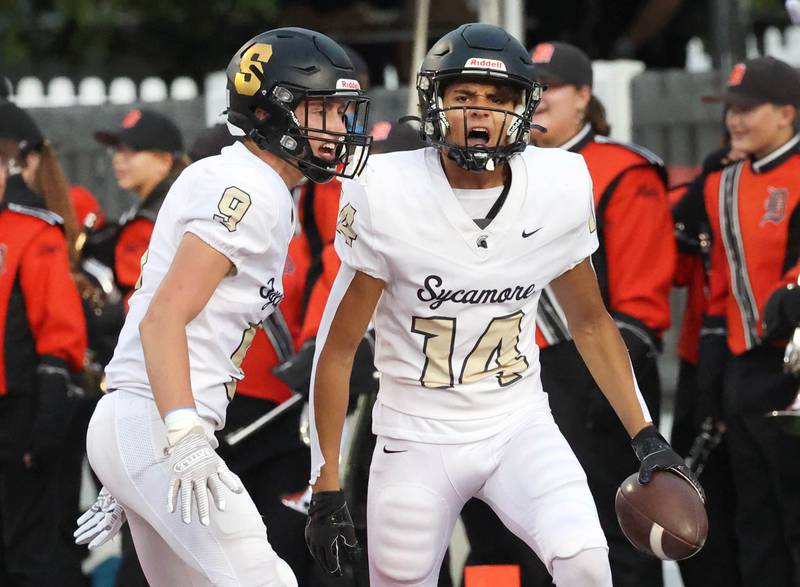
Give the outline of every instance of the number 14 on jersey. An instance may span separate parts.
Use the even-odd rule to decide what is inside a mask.
[[[527,359],[519,352],[518,345],[524,312],[518,311],[512,314],[492,319],[464,361],[456,381],[454,373],[453,358],[456,329],[456,317],[413,317],[411,331],[424,337],[423,349],[425,359],[420,380],[423,386],[431,388],[452,388],[456,383],[463,384],[473,383],[491,376],[495,376],[500,386],[511,385],[520,379],[522,374],[529,366]]]

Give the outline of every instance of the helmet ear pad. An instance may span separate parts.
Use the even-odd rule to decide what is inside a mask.
[[[231,125],[240,131],[240,136],[248,135],[253,128],[250,118],[239,112],[229,110],[227,113],[227,121],[229,124],[229,131]]]

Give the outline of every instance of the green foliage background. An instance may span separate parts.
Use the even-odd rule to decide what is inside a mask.
[[[0,0],[0,63],[4,69],[22,75],[36,73],[27,70],[52,67],[68,74],[98,71],[113,77],[115,66],[147,69],[151,74],[166,77],[182,74],[200,76],[207,71],[224,68],[230,55],[250,36],[275,24],[283,0]]]

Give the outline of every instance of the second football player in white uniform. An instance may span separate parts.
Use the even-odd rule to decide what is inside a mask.
[[[269,546],[266,529],[249,495],[215,452],[214,430],[224,427],[226,408],[242,375],[240,367],[257,325],[270,314],[282,299],[282,278],[288,244],[294,232],[294,208],[289,190],[305,177],[323,182],[337,175],[351,178],[365,160],[370,138],[354,130],[365,126],[367,101],[358,88],[352,64],[342,48],[323,34],[287,27],[255,36],[236,53],[228,68],[229,128],[244,140],[191,166],[175,181],[160,211],[143,267],[113,359],[106,370],[109,392],[98,404],[87,433],[87,450],[90,464],[105,486],[97,506],[84,519],[79,542],[95,539],[94,546],[108,538],[107,526],[118,529],[123,511],[129,523],[139,559],[149,583],[155,586],[195,585],[296,587],[294,574]]]
[[[306,536],[313,554],[329,572],[339,573],[345,554],[352,552],[353,536],[338,477],[339,442],[348,396],[349,371],[354,351],[374,311],[376,368],[381,372],[380,390],[373,414],[373,429],[378,438],[370,472],[368,518],[370,583],[374,587],[405,585],[433,587],[455,522],[464,503],[473,496],[486,501],[509,528],[543,560],[559,587],[611,586],[607,547],[583,471],[553,420],[540,381],[534,333],[537,303],[542,289],[549,284],[557,294],[581,354],[625,426],[642,461],[641,478],[647,481],[654,470],[683,467],[683,461],[656,432],[637,388],[625,346],[602,301],[589,257],[597,247],[590,176],[581,156],[562,151],[527,148],[532,116],[541,95],[527,50],[503,30],[486,24],[465,25],[442,38],[428,53],[417,80],[424,135],[431,148],[373,157],[359,182],[346,182],[341,199],[336,248],[343,263],[330,297],[321,328],[313,380],[312,502]]]

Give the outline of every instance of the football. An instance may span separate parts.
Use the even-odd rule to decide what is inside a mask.
[[[667,471],[657,471],[648,485],[639,483],[638,472],[628,477],[617,490],[615,501],[616,514],[623,533],[636,548],[664,560],[681,560],[691,557],[702,548],[708,534],[708,519],[704,504],[700,496],[692,486],[678,475]]]

